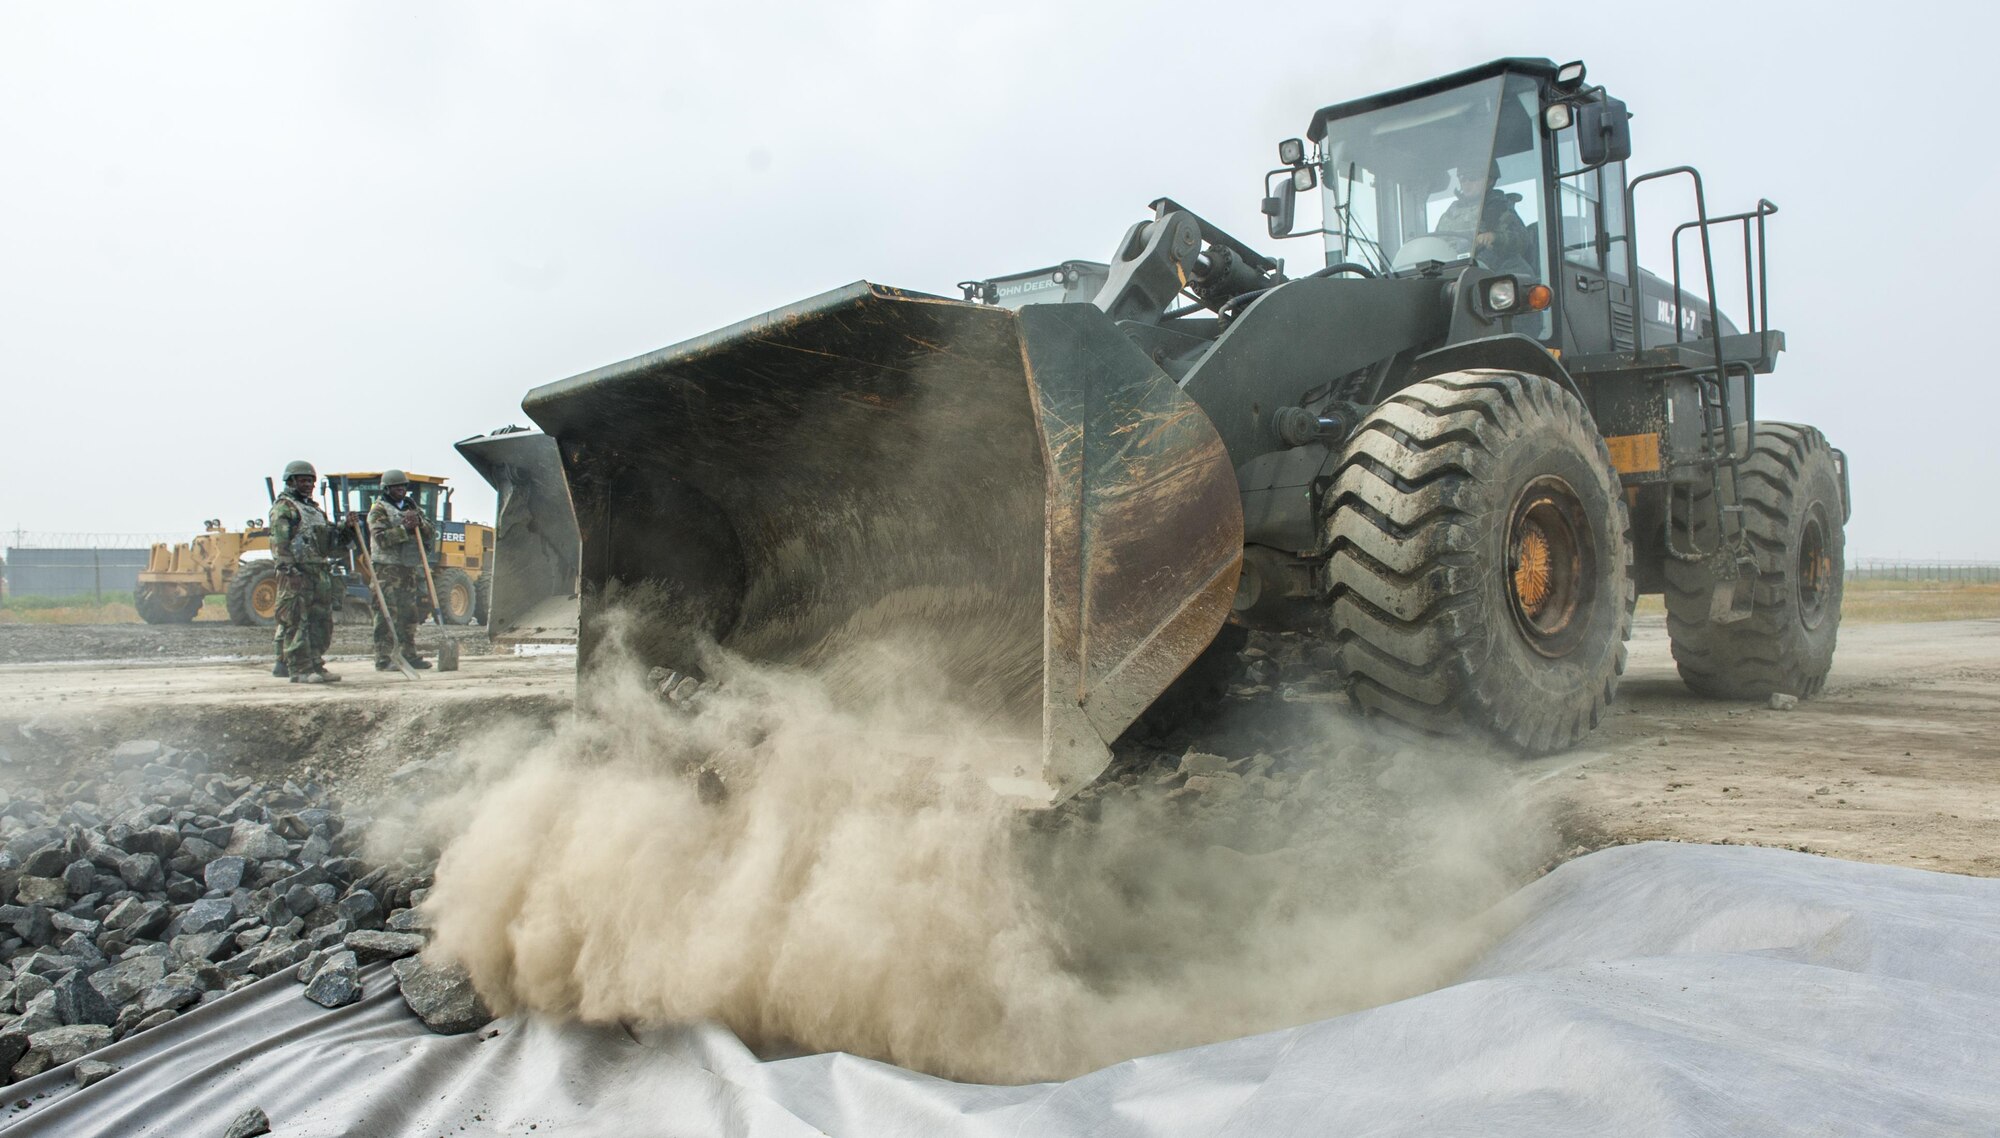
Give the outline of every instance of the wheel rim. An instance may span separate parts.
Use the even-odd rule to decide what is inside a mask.
[[[467,617],[471,610],[472,604],[471,590],[462,584],[453,584],[447,595],[447,609],[449,617],[455,621],[460,621]]]
[[[1831,599],[1834,572],[1831,555],[1827,548],[1825,526],[1816,507],[1808,517],[1802,530],[1796,572],[1800,618],[1804,628],[1817,628],[1825,620]]]
[[[265,620],[274,620],[276,616],[278,585],[274,575],[267,575],[253,585],[250,598],[251,609],[258,618]]]
[[[1585,613],[1594,596],[1598,556],[1588,518],[1575,491],[1562,478],[1548,474],[1526,485],[1516,500],[1508,523],[1506,588],[1510,610],[1525,640],[1540,654],[1553,658],[1567,655],[1583,642],[1589,623]]]

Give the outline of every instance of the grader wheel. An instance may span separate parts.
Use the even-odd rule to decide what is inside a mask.
[[[232,623],[244,626],[275,626],[278,586],[275,564],[268,560],[241,561],[229,582],[226,594],[226,604]]]

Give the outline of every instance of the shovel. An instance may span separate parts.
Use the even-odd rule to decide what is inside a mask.
[[[379,579],[373,568],[372,558],[368,555],[366,534],[358,523],[353,526],[358,540],[356,550],[362,569],[369,581],[371,592],[379,612],[389,628],[394,649],[392,659],[398,669],[407,679],[418,680],[420,675],[408,662],[404,656],[402,646],[396,632],[396,623],[380,587]]]

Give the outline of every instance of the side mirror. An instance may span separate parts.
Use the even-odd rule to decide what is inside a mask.
[[[1285,175],[1276,187],[1276,196],[1267,196],[1263,199],[1261,208],[1267,219],[1267,232],[1273,238],[1282,238],[1291,235],[1295,222],[1296,200],[1297,190],[1291,170],[1276,172]],[[1267,191],[1270,184],[1267,176]]]
[[[1621,99],[1607,98],[1580,106],[1577,117],[1579,158],[1587,168],[1626,160],[1631,156],[1630,115]]]

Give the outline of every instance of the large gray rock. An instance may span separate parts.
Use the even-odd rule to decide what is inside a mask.
[[[51,925],[57,931],[66,934],[81,934],[88,938],[95,938],[102,928],[102,922],[76,916],[66,911],[58,911],[50,914]]]
[[[20,860],[18,868],[23,875],[41,877],[58,877],[71,860],[66,842],[57,840],[32,852]]]
[[[190,977],[177,973],[164,979],[141,996],[139,1006],[142,1016],[149,1016],[163,1010],[176,1012],[199,1001],[204,990]]]
[[[22,1013],[9,1028],[30,1035],[64,1025],[56,1013],[56,998],[52,988],[24,1002]]]
[[[16,884],[16,897],[21,905],[59,905],[65,902],[69,896],[67,887],[62,877],[41,877],[23,875]]]
[[[458,968],[429,965],[419,956],[398,961],[393,967],[404,1001],[432,1031],[441,1034],[460,1034],[476,1030],[493,1018],[464,972]]]
[[[13,1067],[25,1055],[29,1048],[29,1033],[15,1030],[10,1026],[6,1031],[0,1031],[0,1072],[10,1072]]]
[[[185,934],[208,933],[225,929],[235,921],[236,915],[233,903],[227,898],[211,898],[196,900],[177,920],[179,931]]]
[[[337,906],[343,917],[360,924],[381,910],[379,901],[373,893],[365,889],[357,888],[351,890],[337,902]]]
[[[86,975],[79,971],[70,973],[57,981],[52,989],[57,1017],[66,1025],[102,1025],[108,1027],[116,1022],[118,1009],[93,986]]]
[[[113,1031],[108,1025],[83,1024],[57,1027],[35,1033],[29,1040],[31,1050],[47,1057],[49,1067],[73,1061],[112,1042]]]
[[[215,960],[225,954],[224,950],[231,946],[231,938],[225,929],[208,932],[175,936],[171,942],[172,953],[181,960],[198,964]]]
[[[270,1123],[263,1109],[253,1108],[238,1115],[223,1134],[223,1138],[254,1138],[271,1133]]]
[[[331,955],[308,982],[304,993],[307,999],[328,1008],[338,1008],[358,1001],[362,995],[362,987],[358,977],[359,966],[356,954],[350,951],[341,951]]]
[[[418,933],[430,931],[433,926],[431,922],[421,909],[413,908],[404,908],[392,913],[387,923],[389,931]]]
[[[194,861],[198,865],[205,866],[222,855],[223,851],[221,846],[211,842],[200,836],[188,836],[183,838],[181,846],[181,855]]]
[[[224,894],[231,893],[242,885],[248,868],[247,859],[236,855],[223,855],[207,861],[204,868],[204,881],[209,891]]]
[[[312,952],[311,946],[304,941],[292,940],[279,943],[268,943],[260,949],[250,968],[251,974],[262,977],[271,975],[304,961]]]
[[[183,839],[177,830],[165,825],[156,825],[134,830],[121,845],[129,854],[151,854],[165,861],[178,853]]]
[[[53,844],[60,845],[66,842],[67,832],[59,826],[43,825],[28,829],[8,840],[5,852],[13,857],[17,864],[24,861],[35,851]],[[65,856],[64,863],[69,859]]]
[[[112,1005],[122,1005],[130,1002],[163,980],[167,971],[165,962],[159,956],[138,956],[106,967],[91,975],[88,982]]]
[[[142,940],[158,935],[172,920],[172,910],[165,902],[149,901],[136,897],[128,897],[116,904],[103,918],[105,930],[123,933],[128,940]]]
[[[260,861],[286,858],[290,852],[289,846],[283,838],[263,824],[239,820],[235,825],[232,835],[225,849],[226,853]]]
[[[149,854],[132,854],[120,860],[118,870],[119,876],[134,890],[140,892],[158,892],[164,889],[166,884],[165,870],[159,857]]]
[[[62,878],[70,896],[81,897],[91,892],[99,876],[93,863],[87,859],[78,859],[69,863],[62,872]]]
[[[162,757],[166,752],[166,748],[157,740],[131,740],[120,743],[111,750],[110,758],[113,763],[120,766],[138,767]]]
[[[86,1058],[78,1060],[74,1073],[79,1088],[88,1087],[114,1074],[119,1068],[110,1064]]]
[[[362,965],[400,959],[420,953],[426,945],[426,938],[420,934],[382,931],[357,930],[346,934],[342,941],[343,947],[353,952]]]

